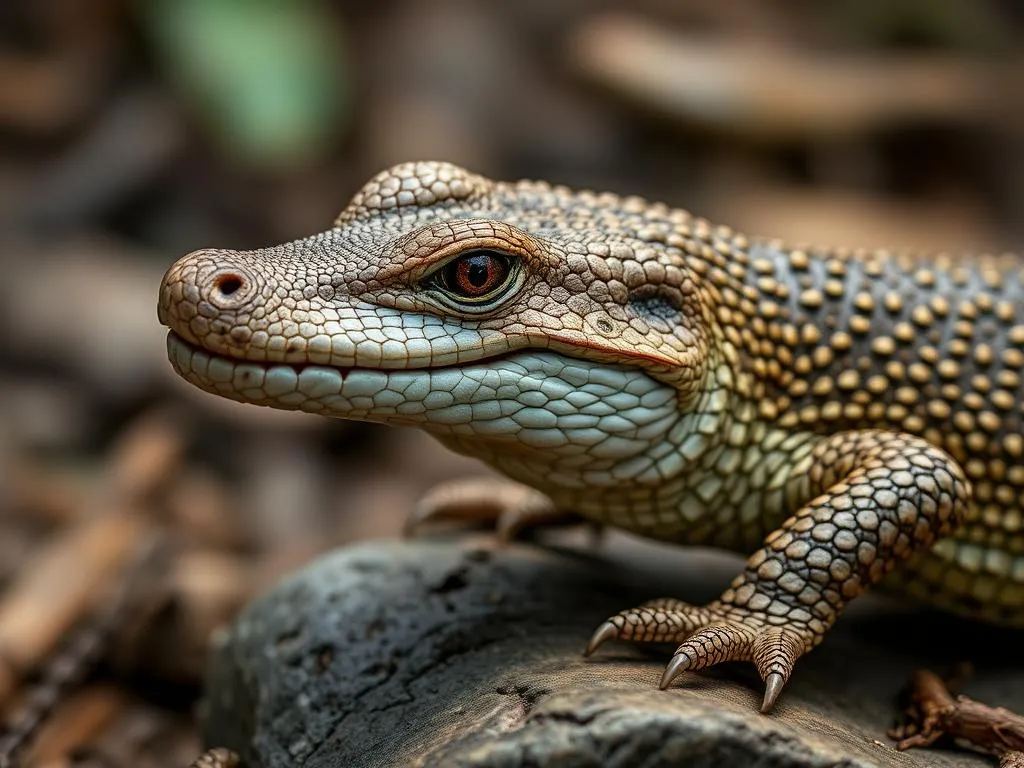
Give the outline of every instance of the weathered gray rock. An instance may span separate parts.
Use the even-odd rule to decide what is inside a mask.
[[[482,537],[454,542],[378,543],[349,548],[324,557],[251,605],[210,656],[203,720],[207,744],[235,748],[251,766],[557,766],[561,768],[600,766],[814,766],[980,766],[993,764],[989,758],[952,751],[895,752],[885,734],[895,712],[897,692],[916,666],[927,665],[940,671],[966,658],[979,664],[965,692],[990,703],[1024,711],[1024,671],[1019,660],[1023,637],[867,597],[851,608],[821,648],[802,660],[772,716],[757,714],[762,685],[750,666],[732,665],[701,674],[684,675],[679,686],[661,693],[656,687],[670,648],[608,645],[587,661],[580,652],[593,629],[612,612],[666,593],[699,602],[713,597],[735,571],[737,561],[690,550],[656,547],[615,536],[602,548],[544,549],[529,544],[498,548]]]

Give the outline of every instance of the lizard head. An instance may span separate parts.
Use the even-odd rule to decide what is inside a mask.
[[[200,388],[235,400],[360,420],[417,425],[457,448],[499,464],[496,455],[574,463],[595,474],[647,454],[705,394],[708,375],[708,325],[699,280],[687,264],[686,251],[701,246],[698,222],[682,212],[630,198],[569,190],[537,182],[497,183],[447,163],[425,162],[398,165],[369,180],[326,233],[272,248],[252,251],[200,250],[184,256],[167,271],[160,288],[159,317],[169,327],[168,354],[177,372]]]

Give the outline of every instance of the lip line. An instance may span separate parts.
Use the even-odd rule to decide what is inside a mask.
[[[361,366],[339,366],[326,363],[254,360],[246,358],[234,357],[212,351],[200,345],[192,343],[173,330],[169,328],[168,339],[192,351],[201,353],[212,359],[219,359],[230,363],[235,366],[247,364],[257,366],[264,370],[280,366],[291,368],[298,373],[308,368],[316,367],[337,371],[343,378],[354,372],[360,371],[385,373],[440,371],[448,369],[460,368],[508,358],[531,351],[550,351],[539,348],[524,348],[512,350],[470,361],[456,362],[442,365],[401,368],[392,368]]]
[[[322,363],[257,360],[221,354],[189,341],[173,330],[168,330],[168,340],[186,348],[193,353],[200,353],[211,359],[221,360],[229,363],[234,366],[253,365],[265,370],[275,367],[288,367],[298,372],[311,367],[327,368],[337,371],[343,376],[354,370],[375,370],[368,368],[364,368],[339,366]]]

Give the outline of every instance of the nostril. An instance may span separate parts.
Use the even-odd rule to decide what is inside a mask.
[[[221,296],[227,298],[238,292],[243,286],[243,279],[238,275],[230,273],[219,275],[215,282],[214,288]]]
[[[251,299],[258,285],[257,280],[242,266],[232,264],[223,266],[211,273],[196,276],[196,280],[200,289],[200,296],[214,306],[221,310],[237,311]]]

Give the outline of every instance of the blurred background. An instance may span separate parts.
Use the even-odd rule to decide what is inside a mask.
[[[660,199],[755,235],[829,244],[959,251],[1017,249],[1024,241],[1024,5],[1016,0],[529,0],[478,2],[467,0],[2,0],[0,18],[0,706],[16,724],[0,738],[0,757],[42,726],[24,754],[28,765],[184,766],[199,750],[192,721],[207,640],[251,596],[325,549],[353,541],[396,534],[422,490],[439,481],[487,470],[446,452],[418,433],[239,406],[201,393],[176,380],[167,362],[154,306],[160,277],[175,257],[202,246],[251,249],[322,231],[366,178],[390,164],[410,159],[446,159],[496,178],[532,177]],[[99,668],[83,687],[51,695],[54,660],[81,626],[100,627]]]

